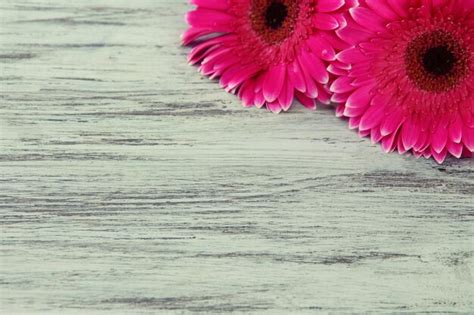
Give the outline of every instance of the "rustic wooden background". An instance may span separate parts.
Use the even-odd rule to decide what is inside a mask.
[[[474,222],[474,160],[450,160],[444,165],[394,154],[386,155],[367,140],[359,138],[326,107],[314,112],[299,110],[278,116],[262,110],[244,110],[238,101],[186,64],[186,49],[179,46],[179,36],[185,27],[183,15],[189,7],[184,0],[2,0],[0,4],[1,35],[0,40],[1,92],[0,117],[1,313],[185,313],[190,312],[235,313],[394,312],[473,312]]]

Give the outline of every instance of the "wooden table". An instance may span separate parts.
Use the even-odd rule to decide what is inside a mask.
[[[235,313],[396,312],[474,312],[473,257],[474,159],[450,160],[440,167],[434,161],[382,153],[379,147],[359,138],[328,107],[312,112],[301,109],[277,116],[264,110],[244,109],[233,95],[229,95],[186,63],[186,49],[179,46],[179,35],[185,28],[183,15],[189,8],[185,1],[167,0],[55,0],[3,0],[0,6],[1,27],[0,46],[1,84],[0,123],[1,305],[4,314],[31,313],[217,313]]]

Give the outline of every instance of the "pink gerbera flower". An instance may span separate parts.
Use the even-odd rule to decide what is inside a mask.
[[[370,136],[374,143],[380,142],[386,152],[396,150],[400,153],[411,151],[417,156],[432,157],[441,164],[448,154],[458,158],[463,155],[472,156],[474,147],[474,0],[360,0],[360,7],[351,9],[346,28],[338,31],[338,35],[353,46],[338,54],[337,59],[348,66],[330,66],[330,71],[340,76],[331,84],[331,89],[335,94],[332,99],[343,104],[338,108],[338,114],[349,118],[350,128],[357,128],[362,136]]]
[[[328,63],[335,60],[335,53],[346,45],[337,38],[334,31],[345,24],[342,14],[357,0],[335,0],[329,1],[307,0],[190,0],[197,8],[187,14],[187,21],[191,27],[183,34],[183,44],[194,46],[188,57],[191,64],[200,64],[200,70],[202,74],[215,78],[219,77],[221,86],[230,92],[235,93],[241,98],[245,106],[264,106],[276,113],[290,108],[295,97],[305,106],[312,109],[316,107],[314,99],[328,104],[330,97],[327,86],[330,76],[327,70]]]

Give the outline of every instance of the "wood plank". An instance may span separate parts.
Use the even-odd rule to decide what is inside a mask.
[[[5,314],[36,313],[235,312],[249,313],[378,312],[473,312],[473,224],[474,160],[450,160],[444,165],[395,154],[384,154],[366,139],[360,139],[326,106],[313,113],[300,109],[278,116],[265,111],[241,108],[238,100],[185,64],[186,49],[179,46],[179,35],[184,29],[183,15],[189,7],[183,0],[88,1],[4,0],[0,6],[0,56],[1,78],[0,125],[0,209],[2,225],[1,250],[1,307]]]

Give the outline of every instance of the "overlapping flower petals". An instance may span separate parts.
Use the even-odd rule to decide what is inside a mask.
[[[238,95],[246,107],[266,107],[276,113],[289,110],[295,99],[307,108],[314,109],[317,101],[329,104],[331,96],[328,89],[328,85],[333,77],[327,69],[328,65],[336,60],[336,54],[348,45],[335,36],[335,31],[347,25],[343,13],[356,4],[356,0],[341,0],[329,1],[303,0],[298,2],[299,12],[287,37],[283,41],[274,43],[264,40],[252,27],[249,13],[252,5],[252,0],[190,0],[197,8],[187,14],[186,19],[190,27],[182,36],[183,44],[193,46],[188,58],[189,62],[194,65],[199,65],[200,72],[204,75],[219,79],[220,85],[227,91]]]
[[[339,37],[352,46],[337,54],[337,63],[333,63],[329,68],[330,72],[339,77],[331,83],[332,101],[342,104],[337,108],[337,115],[348,119],[350,128],[357,129],[361,136],[370,136],[374,143],[380,143],[385,152],[397,151],[403,153],[411,151],[415,156],[432,157],[441,164],[449,154],[454,157],[471,156],[474,150],[474,36],[474,0],[360,0],[360,6],[351,9],[347,16],[347,27],[337,30]],[[421,89],[407,76],[405,54],[406,48],[410,40],[421,34],[439,30],[445,31],[461,42],[470,61],[469,68],[457,85],[447,90],[429,91]]]

